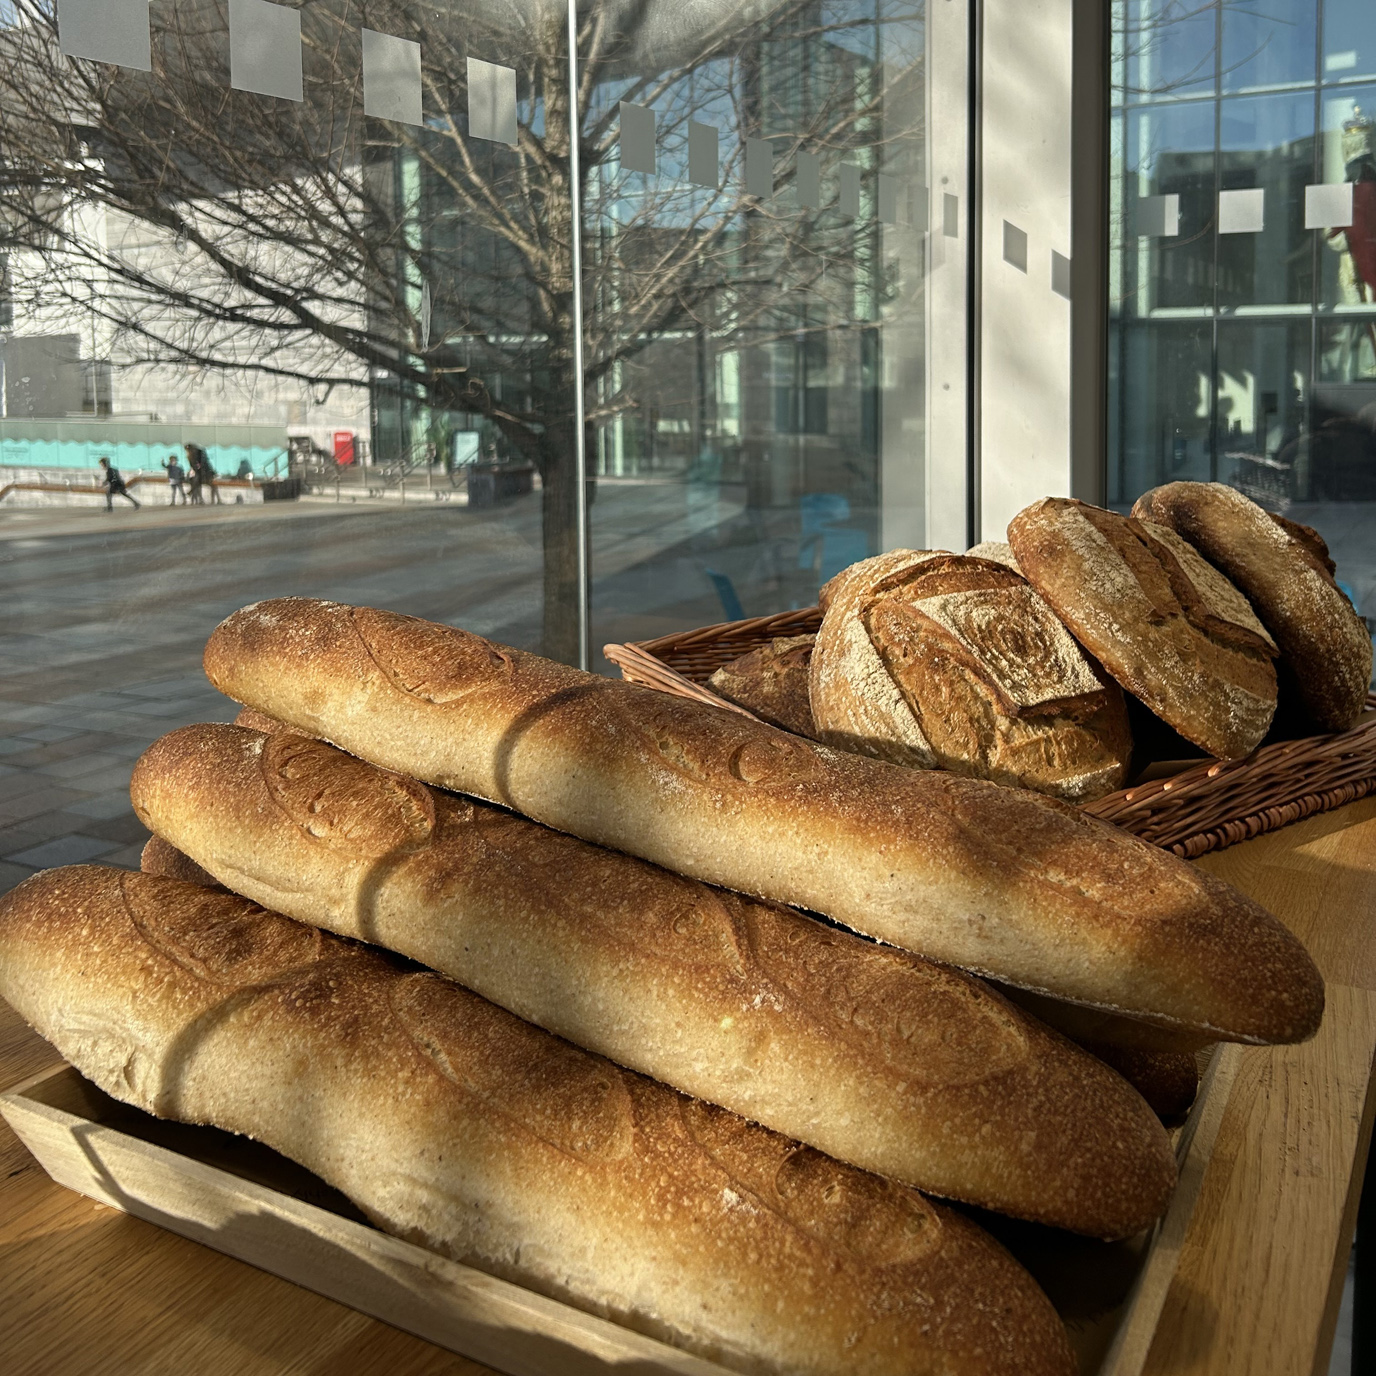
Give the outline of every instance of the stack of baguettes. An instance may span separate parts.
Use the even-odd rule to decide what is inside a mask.
[[[242,609],[217,628],[205,652],[210,681],[247,707],[236,726],[189,726],[158,741],[138,763],[131,793],[153,835],[142,876],[84,866],[40,874],[0,901],[0,992],[106,1091],[154,1112],[254,1135],[344,1190],[382,1227],[740,1369],[784,1373],[1065,1373],[1074,1368],[1063,1327],[1032,1279],[976,1226],[918,1190],[1095,1236],[1129,1237],[1161,1216],[1174,1183],[1174,1160],[1161,1123],[1127,1081],[976,976],[991,976],[1077,1033],[1128,1052],[1180,1051],[1211,1040],[1292,1041],[1312,1035],[1322,1014],[1323,984],[1302,946],[1258,905],[1193,867],[1042,795],[841,753],[721,710],[583,673],[446,626],[364,608],[288,598]],[[357,942],[417,960],[435,975]]]

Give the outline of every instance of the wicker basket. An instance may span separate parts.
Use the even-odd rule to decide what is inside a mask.
[[[1087,804],[1084,810],[1188,859],[1220,849],[1376,792],[1376,694],[1371,694],[1363,717],[1349,732],[1266,744],[1245,759],[1236,761],[1204,760],[1171,776],[1143,783]],[[725,701],[703,685],[717,668],[773,639],[816,632],[822,616],[816,607],[663,636],[646,642],[605,645],[603,654],[620,668],[626,680],[754,717],[747,710]]]

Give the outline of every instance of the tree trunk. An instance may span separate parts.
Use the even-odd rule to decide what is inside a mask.
[[[572,418],[561,418],[544,433],[540,468],[542,481],[543,596],[542,651],[546,656],[577,666],[581,647],[578,609],[581,572],[578,557],[577,473]]]

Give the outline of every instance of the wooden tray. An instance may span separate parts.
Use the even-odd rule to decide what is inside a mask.
[[[339,1192],[264,1146],[227,1133],[159,1120],[111,1099],[68,1066],[45,1072],[0,1096],[0,1112],[55,1182],[308,1288],[513,1376],[729,1376],[728,1369],[378,1231]],[[1213,1052],[1195,1107],[1176,1139],[1182,1177],[1168,1214],[1153,1232],[1129,1244],[1101,1244],[1043,1228],[976,1213],[1039,1279],[1066,1321],[1085,1376],[1140,1376],[1223,1113],[1241,1047],[1223,1047]]]
[[[1349,732],[1265,744],[1244,760],[1183,762],[1168,776],[1141,783],[1086,804],[1084,809],[1182,857],[1192,858],[1349,803],[1376,790],[1376,694],[1369,694],[1364,715]],[[770,616],[720,624],[640,642],[604,645],[603,655],[620,668],[623,679],[755,718],[750,712],[717,696],[705,683],[716,669],[773,639],[815,633],[822,622],[820,608],[814,607]]]

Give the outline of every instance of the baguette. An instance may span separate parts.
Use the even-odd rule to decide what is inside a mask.
[[[306,737],[203,724],[177,730],[151,746],[135,767],[130,791],[140,820],[230,888],[289,917],[388,947],[433,968],[522,1017],[590,1050],[858,1165],[934,1193],[1095,1236],[1130,1237],[1161,1215],[1175,1181],[1174,1161],[1166,1134],[1126,1082],[968,976],[833,930],[789,909],[740,897],[378,769]]]
[[[226,695],[388,768],[510,807],[546,824],[725,887],[809,908],[877,938],[941,961],[1050,994],[1242,1041],[1286,1042],[1311,1036],[1322,1016],[1323,981],[1301,944],[1257,903],[1183,861],[1048,797],[942,772],[910,770],[823,747],[728,711],[585,673],[453,628],[379,611],[289,597],[232,614],[211,636],[204,658],[210,681]]]
[[[868,1175],[582,1052],[432,973],[400,971],[382,955],[300,925],[239,898],[168,880],[92,866],[42,872],[0,899],[0,994],[101,1089],[143,1110],[256,1137],[338,1187],[384,1230],[743,1370],[815,1376],[1074,1372],[1064,1328],[1033,1280],[978,1227],[907,1189]]]

